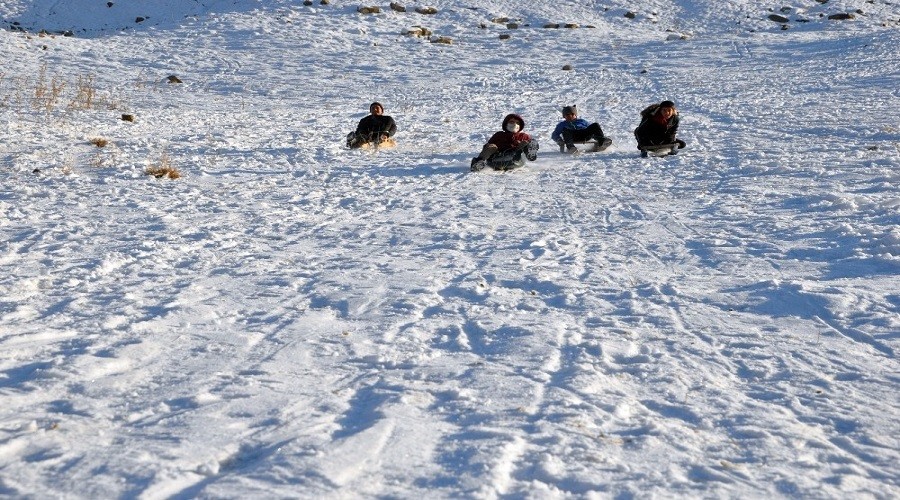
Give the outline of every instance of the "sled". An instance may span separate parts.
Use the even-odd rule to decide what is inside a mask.
[[[522,151],[512,150],[505,152],[496,154],[487,160],[487,164],[491,169],[504,171],[511,170],[524,166],[526,162],[525,154]]]
[[[515,148],[496,153],[485,160],[479,165],[478,157],[473,159],[470,171],[476,172],[488,167],[495,170],[504,171],[512,170],[521,167],[525,165],[526,161],[536,161],[539,145],[537,140],[533,139],[532,140]]]
[[[641,146],[640,150],[647,155],[652,156],[665,156],[671,154],[678,149],[679,143],[668,143],[670,144],[650,145]],[[643,153],[642,156],[646,156]]]
[[[470,171],[477,172],[487,168],[499,171],[509,171],[524,166],[526,162],[526,157],[522,151],[512,150],[505,152],[496,154],[484,161],[479,161],[477,157],[473,159]]]
[[[382,149],[391,149],[396,147],[396,142],[393,138],[389,138],[378,142],[369,142],[363,143],[356,147],[356,149],[367,149],[371,150]]]
[[[379,141],[357,142],[355,141],[356,135],[353,131],[346,136],[346,146],[350,149],[390,149],[396,146],[396,140],[390,137]]]
[[[579,145],[591,145],[586,149],[577,151],[580,152],[598,152],[606,150],[613,142],[610,138],[606,137],[601,143],[594,139],[590,139],[583,141],[574,141],[573,144]],[[559,149],[561,153],[566,153],[566,147],[565,143],[561,142],[559,144]]]

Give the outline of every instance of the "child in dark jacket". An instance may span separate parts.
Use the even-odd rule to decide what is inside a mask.
[[[675,154],[677,150],[685,147],[686,142],[676,139],[680,119],[674,102],[667,100],[657,104],[651,105],[641,111],[641,122],[634,132],[639,148],[642,152],[642,156],[646,156],[645,146],[650,146],[668,144],[677,144],[670,154]]]
[[[356,130],[347,135],[347,147],[352,148],[358,148],[370,143],[380,144],[389,144],[397,129],[395,122],[391,116],[384,115],[384,109],[381,103],[377,102],[373,102],[370,106],[370,115],[367,116],[360,120]]]
[[[501,130],[493,134],[483,147],[480,155],[472,159],[471,170],[476,171],[484,169],[495,156],[515,150],[518,155],[524,154],[529,161],[535,161],[539,146],[536,140],[532,139],[529,134],[522,132],[525,126],[524,120],[517,114],[508,114],[502,121]]]

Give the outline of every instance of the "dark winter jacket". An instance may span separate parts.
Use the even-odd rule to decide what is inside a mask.
[[[664,120],[659,113],[660,108],[659,104],[654,104],[644,109],[641,113],[642,121],[635,130],[635,136],[639,146],[647,145],[668,144],[675,142],[679,123],[679,116],[677,112],[671,116],[668,120]]]
[[[379,134],[383,134],[392,137],[396,132],[397,127],[392,117],[384,115],[368,115],[359,122],[356,132],[359,135],[370,137]]]
[[[500,152],[517,148],[531,141],[530,135],[521,131],[525,128],[525,123],[521,116],[514,114],[509,114],[502,120],[501,131],[494,133],[487,143],[496,145]],[[506,131],[506,126],[510,120],[518,120],[521,129],[515,133]]]

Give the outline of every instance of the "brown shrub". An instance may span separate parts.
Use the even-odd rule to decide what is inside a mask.
[[[149,166],[145,171],[145,175],[151,175],[157,178],[162,178],[177,179],[181,177],[180,172],[173,165],[167,153],[164,152],[161,156],[158,164]]]

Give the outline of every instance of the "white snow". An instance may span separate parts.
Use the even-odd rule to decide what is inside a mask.
[[[406,14],[379,2],[258,0],[38,1],[0,0],[0,424],[0,498],[780,498],[895,498],[900,496],[900,74],[900,3],[883,0],[796,0],[787,4],[740,0],[405,1]],[[519,112],[542,145],[538,160],[514,172],[468,172],[469,160],[508,112]],[[687,149],[675,157],[641,159],[631,137],[641,108],[666,98],[678,102]],[[565,104],[574,104],[616,141],[607,152],[569,157],[558,153],[549,136]],[[399,124],[397,149],[349,152],[342,141],[376,99]],[[403,34],[414,25],[453,39],[450,46]],[[176,167],[179,179],[147,177],[148,166]],[[360,15],[362,5],[380,5],[382,14]],[[856,13],[852,21],[827,20],[841,11]],[[547,23],[578,23],[578,28],[543,28]],[[789,17],[786,31],[769,14]],[[434,5],[435,16],[413,12]]]

